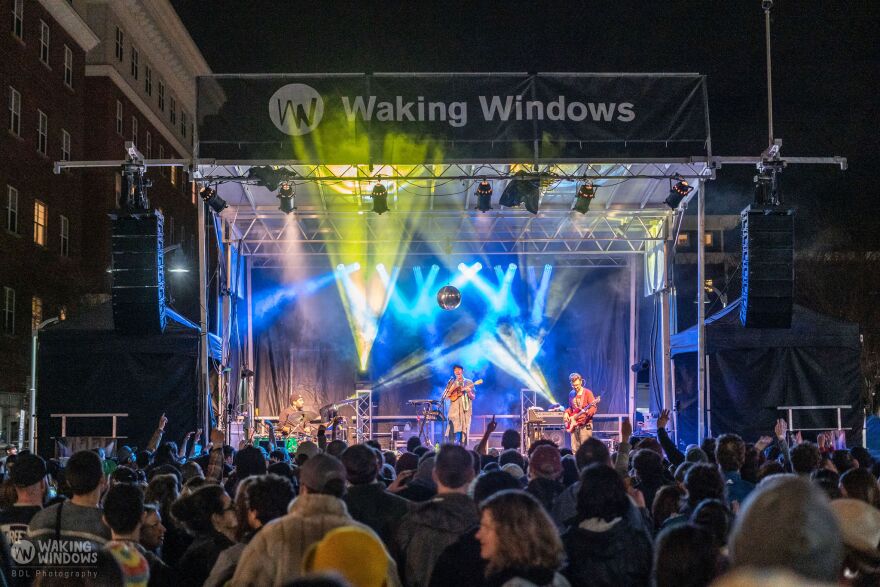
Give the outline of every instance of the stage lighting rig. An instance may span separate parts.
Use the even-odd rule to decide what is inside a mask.
[[[671,209],[675,210],[694,188],[687,183],[689,182],[676,173],[670,181],[671,185],[669,194],[665,201],[665,202]],[[676,179],[678,181],[673,185],[671,182]]]
[[[491,198],[493,194],[493,189],[491,184],[484,178],[478,185],[475,192],[477,196],[477,204],[476,209],[484,213],[492,209],[491,204]]]
[[[205,186],[200,190],[199,194],[202,200],[216,213],[220,213],[228,206],[227,202],[218,195],[215,189],[209,186]]]
[[[526,209],[533,214],[537,214],[539,210],[540,200],[540,178],[536,175],[528,175],[519,170],[510,180],[508,184],[505,188],[499,201],[500,205],[507,207],[514,207],[524,204]]]
[[[380,215],[389,211],[387,202],[388,196],[387,188],[380,181],[374,186],[371,194],[373,201],[373,206],[372,211]]]
[[[589,212],[590,205],[596,194],[596,189],[590,180],[585,182],[586,183],[581,184],[577,192],[575,202],[573,209],[582,214]]]
[[[766,208],[780,206],[782,203],[782,195],[780,182],[781,178],[781,172],[785,166],[785,162],[781,160],[763,160],[757,167],[758,172],[753,179],[755,185],[754,192],[754,206]]]
[[[295,187],[291,182],[284,180],[279,185],[277,197],[279,200],[279,209],[287,215],[296,210],[294,198],[295,196]]]
[[[278,190],[279,185],[286,180],[292,179],[297,174],[286,170],[278,170],[274,169],[270,166],[259,166],[250,168],[247,173],[248,180],[255,180],[256,184],[266,188],[270,191],[274,191]]]

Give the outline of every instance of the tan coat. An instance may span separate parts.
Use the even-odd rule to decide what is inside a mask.
[[[292,502],[287,515],[271,522],[256,534],[243,552],[231,584],[235,586],[280,586],[303,575],[302,568],[304,557],[311,546],[322,539],[327,532],[341,526],[353,526],[364,530],[377,537],[373,530],[351,518],[343,501],[333,496],[316,494],[307,494],[298,497]],[[400,582],[395,561],[388,555],[389,567],[386,587],[400,587]]]

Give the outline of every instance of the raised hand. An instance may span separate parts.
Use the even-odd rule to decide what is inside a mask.
[[[670,409],[662,409],[658,417],[657,421],[657,425],[658,429],[661,428],[666,428],[670,419]]]
[[[632,435],[633,429],[631,420],[627,417],[624,417],[621,422],[621,442],[628,442]]]
[[[164,429],[168,421],[168,419],[165,414],[164,411],[160,417],[159,422],[157,428],[164,431]]]
[[[225,443],[225,436],[222,430],[217,429],[213,429],[210,434],[210,440],[214,447],[222,447]]]
[[[497,423],[495,419],[495,416],[493,415],[491,420],[487,424],[487,429],[490,434],[494,432],[497,428]]]
[[[778,419],[774,428],[774,432],[777,439],[781,441],[785,439],[788,428],[787,422],[783,419]]]
[[[768,446],[773,442],[773,438],[765,435],[760,437],[760,438],[755,444],[755,448],[757,452],[761,452]]]

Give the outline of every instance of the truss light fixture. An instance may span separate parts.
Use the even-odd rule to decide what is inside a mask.
[[[380,215],[389,211],[387,202],[388,194],[387,189],[381,182],[377,182],[372,191],[373,206],[372,211]]]
[[[515,175],[509,182],[505,188],[499,201],[502,206],[509,207],[513,207],[523,204],[528,211],[533,214],[537,214],[540,203],[540,182],[537,176],[532,175],[528,175],[523,172],[519,171]]]
[[[294,201],[295,191],[294,185],[288,181],[282,181],[279,187],[277,197],[279,200],[279,209],[287,215],[297,209]]]
[[[694,188],[688,184],[688,182],[677,173],[671,180],[678,180],[675,184],[670,186],[670,192],[665,202],[671,209],[675,210]]]
[[[491,202],[493,191],[492,185],[484,178],[478,185],[476,189],[477,201],[476,209],[479,211],[484,213],[492,209]]]
[[[218,195],[215,189],[205,185],[200,191],[200,197],[214,212],[218,214],[228,206],[227,202]]]
[[[596,189],[590,180],[580,185],[576,195],[574,210],[582,214],[589,212],[590,205],[596,194]]]

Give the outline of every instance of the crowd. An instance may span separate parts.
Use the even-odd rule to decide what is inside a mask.
[[[574,454],[546,440],[533,442],[524,456],[518,431],[504,431],[501,450],[486,450],[491,427],[475,450],[445,444],[434,450],[412,437],[403,452],[383,451],[375,441],[349,446],[339,440],[301,443],[293,455],[272,446],[225,446],[222,432],[212,431],[208,450],[196,454],[186,446],[201,434],[197,431],[181,444],[162,442],[164,415],[147,450],[120,449],[112,460],[98,450],[77,452],[61,463],[24,452],[7,457],[0,501],[0,581],[5,585],[257,585],[385,587],[553,586],[584,585],[679,587],[761,585],[880,585],[880,466],[864,448],[843,449],[841,440],[822,433],[815,444],[789,434],[781,419],[772,434],[750,443],[731,433],[679,451],[666,432],[669,414],[662,412],[656,437],[634,437],[627,421],[614,454],[599,439],[587,439]]]

